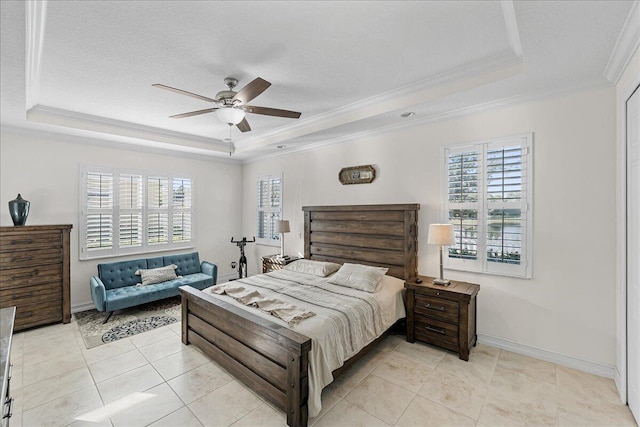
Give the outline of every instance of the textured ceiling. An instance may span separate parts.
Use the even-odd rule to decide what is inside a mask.
[[[151,87],[152,83],[161,83],[211,97],[224,88],[223,78],[230,76],[240,79],[239,88],[259,76],[273,84],[250,104],[302,111],[301,120],[253,115],[247,116],[253,130],[243,134],[232,128],[236,159],[250,159],[276,152],[275,145],[299,148],[412,121],[417,122],[478,105],[540,93],[551,93],[608,84],[602,75],[633,2],[629,1],[515,2],[481,1],[377,2],[318,2],[96,1],[2,2],[1,53],[2,124],[65,132],[128,143],[214,156],[224,156],[230,129],[211,114],[175,120],[167,116],[212,107],[210,103]],[[401,119],[398,114],[409,109],[417,114],[410,119]]]

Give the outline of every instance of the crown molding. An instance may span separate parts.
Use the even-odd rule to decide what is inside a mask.
[[[448,120],[522,104],[559,98],[573,94],[612,87],[609,83],[598,82],[586,85],[573,87],[560,90],[554,89],[542,92],[533,92],[458,109],[392,124],[347,135],[289,149],[285,151],[261,155],[259,158],[248,158],[242,161],[243,164],[250,164],[271,158],[321,149],[331,145],[350,142],[384,134],[391,133],[422,126],[433,123]]]
[[[33,107],[37,104],[39,97],[41,72],[42,66],[43,48],[46,18],[47,0],[38,1],[32,0],[25,1],[26,15],[26,44],[25,67],[25,83],[26,106],[27,110]]]
[[[349,123],[421,103],[478,87],[515,76],[524,72],[522,59],[516,56],[512,51],[508,50],[480,60],[401,88],[392,90],[297,122],[285,128],[281,128],[253,137],[244,140],[237,146],[237,152],[243,152],[262,147]]]
[[[604,70],[603,74],[612,84],[617,84],[622,75],[635,53],[640,48],[640,2],[635,0],[622,28],[608,62]]]
[[[86,135],[83,131],[76,134],[71,134],[67,132],[57,132],[51,129],[15,126],[4,123],[0,125],[3,136],[10,134],[20,136],[45,140],[55,140],[77,144],[85,145],[89,144],[108,148],[142,153],[185,158],[203,161],[209,161],[217,163],[234,164],[241,164],[240,160],[228,157],[228,151],[226,155],[201,149],[194,148],[187,151],[188,147],[169,145],[171,144],[156,143],[152,145],[139,140],[135,143],[127,141],[127,139],[100,133]]]
[[[146,142],[141,145],[169,145],[182,148],[187,151],[191,148],[199,149],[200,151],[213,152],[217,154],[228,154],[228,144],[218,139],[208,138],[117,120],[41,105],[37,105],[27,111],[27,121],[65,127],[97,133],[119,136],[127,138],[131,144]]]
[[[523,54],[517,22],[513,0],[502,0],[501,5],[508,39],[511,48],[514,54],[521,58]]]

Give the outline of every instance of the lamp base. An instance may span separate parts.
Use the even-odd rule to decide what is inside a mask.
[[[438,285],[444,286],[448,286],[451,282],[450,280],[446,279],[441,279],[435,278],[437,279],[433,279],[432,283]]]

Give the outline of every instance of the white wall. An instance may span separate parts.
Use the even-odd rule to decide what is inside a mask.
[[[303,231],[302,205],[399,203],[420,203],[419,224],[419,274],[436,275],[438,266],[437,248],[426,245],[428,223],[441,221],[440,146],[534,131],[534,221],[533,280],[447,271],[447,277],[479,283],[481,287],[478,302],[478,333],[609,367],[615,364],[616,289],[615,285],[616,211],[615,89],[606,88],[484,112],[346,143],[330,145],[320,149],[276,157],[245,165],[243,195],[244,215],[243,228],[247,237],[255,234],[256,178],[263,173],[284,171],[283,218],[291,220],[291,233],[286,235],[287,253],[303,252],[303,241],[297,235]],[[341,186],[336,177],[341,167],[372,164],[377,168],[377,179],[371,184]],[[250,272],[258,272],[260,255],[279,252],[275,247],[253,246],[248,249]]]
[[[187,173],[194,179],[194,201],[197,239],[195,250],[199,251],[200,259],[217,263],[219,268],[218,277],[234,273],[229,266],[231,261],[237,259],[237,248],[229,243],[230,236],[241,233],[241,220],[238,214],[241,210],[242,170],[241,165],[179,157],[175,155],[160,155],[109,147],[105,145],[87,144],[86,140],[50,134],[27,133],[3,129],[0,138],[0,200],[3,206],[0,210],[0,225],[13,226],[6,203],[19,193],[31,203],[27,225],[53,224],[72,224],[71,241],[71,308],[91,303],[89,284],[90,276],[97,274],[97,263],[139,258],[141,255],[99,260],[78,261],[78,244],[79,166],[85,164],[108,167],[118,167],[180,173]]]

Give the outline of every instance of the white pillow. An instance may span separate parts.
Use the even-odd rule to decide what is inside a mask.
[[[140,275],[142,280],[142,284],[138,284],[135,286],[142,286],[159,283],[165,282],[171,280],[177,279],[178,277],[175,272],[178,267],[174,264],[154,269],[140,269],[135,272],[136,275]]]
[[[345,263],[328,281],[330,283],[368,292],[375,292],[376,289],[379,282],[388,270],[388,268],[365,266],[365,265]]]
[[[335,263],[311,260],[305,259],[301,259],[288,264],[283,268],[290,271],[309,274],[321,277],[325,277],[339,270],[341,266]]]

